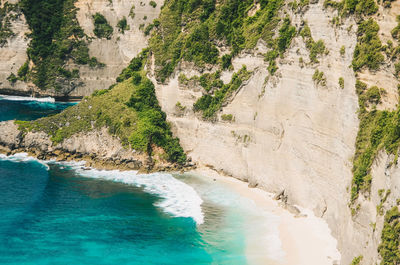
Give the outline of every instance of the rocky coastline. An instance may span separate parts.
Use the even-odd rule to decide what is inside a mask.
[[[10,155],[24,152],[31,156],[41,160],[72,161],[86,161],[85,167],[108,170],[137,170],[143,173],[178,171],[184,171],[191,170],[196,168],[196,164],[189,161],[183,165],[173,163],[157,158],[151,157],[144,153],[136,151],[130,148],[126,148],[122,146],[118,138],[111,136],[105,127],[100,130],[76,134],[60,143],[56,144],[51,141],[50,136],[43,132],[22,132],[13,121],[0,122],[0,153]]]

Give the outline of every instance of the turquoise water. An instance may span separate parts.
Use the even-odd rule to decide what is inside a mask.
[[[73,103],[63,103],[47,102],[24,100],[21,98],[18,100],[11,100],[4,96],[0,96],[0,121],[16,119],[19,120],[33,120],[45,116],[57,113],[61,111],[67,107],[73,105]]]
[[[210,193],[209,184],[202,182],[194,176],[156,173],[152,175],[139,175],[134,172],[83,170],[79,164],[63,164],[52,162],[40,162],[23,155],[8,157],[2,155],[0,161],[0,264],[246,264],[243,212],[232,202],[239,200],[227,191],[223,194]],[[7,100],[0,100],[0,116],[2,120],[17,118],[22,119],[30,119],[60,111],[65,105],[31,102],[11,102]],[[43,106],[51,106],[48,110]]]

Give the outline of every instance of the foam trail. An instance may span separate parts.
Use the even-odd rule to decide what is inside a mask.
[[[83,169],[81,162],[70,162],[62,164],[71,166],[76,172],[82,176],[107,180],[124,183],[138,187],[142,187],[144,191],[158,196],[163,199],[154,205],[161,208],[164,211],[177,217],[190,217],[198,224],[202,224],[204,221],[204,215],[201,208],[202,200],[200,197],[192,187],[174,178],[171,174],[165,173],[139,174],[135,171],[125,171],[113,170],[109,171],[105,170],[87,169]]]
[[[200,197],[192,187],[174,178],[171,174],[163,173],[141,174],[137,174],[137,171],[101,170],[83,168],[86,162],[85,161],[73,162],[56,162],[53,160],[47,161],[39,160],[30,156],[26,153],[19,153],[8,156],[0,153],[0,159],[19,162],[24,161],[36,161],[49,168],[48,164],[53,163],[68,166],[82,176],[87,177],[107,180],[124,183],[142,188],[147,192],[158,196],[163,199],[155,204],[166,212],[178,217],[190,217],[198,224],[202,224],[204,221],[204,215],[201,208],[202,200]]]
[[[15,153],[17,154],[7,156],[7,155],[4,154],[0,154],[0,159],[2,160],[6,160],[18,162],[33,161],[35,161],[41,164],[46,167],[47,170],[49,170],[49,166],[47,165],[47,161],[40,160],[36,158],[30,156],[26,153]]]
[[[50,102],[54,103],[55,101],[55,99],[51,97],[38,98],[32,97],[16,96],[0,95],[0,99],[3,99],[17,101],[31,101],[46,102]]]

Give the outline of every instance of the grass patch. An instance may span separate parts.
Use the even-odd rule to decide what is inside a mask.
[[[400,213],[397,206],[394,206],[393,208],[386,212],[384,220],[384,225],[381,236],[381,242],[378,248],[378,252],[382,259],[380,264],[385,265],[400,264],[400,249],[399,251],[400,243]]]
[[[243,82],[249,79],[252,73],[248,71],[244,65],[238,72],[233,74],[231,81],[227,84],[223,84],[219,89],[215,89],[211,94],[205,94],[197,100],[193,107],[194,111],[202,112],[203,119],[214,119],[216,112],[222,108],[222,104],[241,86]]]
[[[207,64],[214,64],[221,63],[224,69],[229,67],[231,59],[242,50],[246,48],[253,48],[261,37],[272,48],[278,47],[274,40],[275,30],[280,20],[278,13],[284,2],[283,0],[263,0],[259,1],[261,9],[252,17],[248,17],[248,11],[255,5],[253,0],[241,0],[223,1],[216,4],[215,0],[192,1],[176,0],[170,0],[163,5],[159,19],[159,24],[154,27],[154,32],[149,42],[151,50],[155,56],[156,74],[157,80],[163,82],[171,75],[178,63],[182,60],[193,62],[197,67],[203,67]],[[288,26],[288,31],[280,40],[280,47],[285,48],[292,35],[292,28]],[[223,58],[219,56],[217,44],[229,46],[232,52]]]
[[[311,62],[314,63],[319,63],[318,56],[325,54],[329,53],[328,52],[322,39],[315,42],[312,36],[311,31],[307,23],[306,22],[300,32],[300,36],[305,40],[306,46],[310,53],[309,56]]]
[[[358,26],[357,35],[357,44],[354,51],[354,55],[352,63],[353,69],[355,71],[361,70],[364,66],[372,70],[378,70],[380,66],[384,61],[384,57],[381,51],[382,49],[382,44],[380,40],[378,35],[379,29],[379,25],[371,18],[364,21]]]
[[[169,161],[183,164],[186,160],[186,156],[179,144],[179,139],[173,137],[169,125],[166,121],[166,116],[159,105],[156,97],[153,83],[147,78],[143,68],[143,64],[147,57],[144,57],[145,51],[131,61],[129,75],[125,75],[124,79],[110,89],[96,91],[91,97],[85,98],[77,105],[70,107],[58,114],[33,121],[16,121],[22,131],[43,131],[50,135],[51,139],[54,143],[59,143],[77,133],[90,131],[104,127],[107,127],[111,135],[118,136],[122,144],[126,147],[130,146],[138,151],[147,152],[150,156],[152,153],[153,145],[163,148]],[[141,60],[140,66],[132,67],[132,65],[137,65],[139,60]]]
[[[393,111],[379,111],[373,108],[369,112],[368,107],[374,106],[380,102],[380,97],[381,89],[375,87],[367,88],[367,85],[357,80],[356,85],[356,89],[359,99],[359,115],[360,122],[358,134],[356,140],[356,149],[353,164],[353,178],[351,192],[351,202],[353,202],[358,198],[360,191],[369,194],[372,177],[370,173],[372,164],[376,157],[379,151],[383,149],[390,154],[394,154],[397,158],[397,154],[400,142],[400,109]]]

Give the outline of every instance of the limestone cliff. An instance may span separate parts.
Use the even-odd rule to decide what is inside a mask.
[[[226,85],[244,64],[251,75],[221,105],[213,119],[206,119],[193,106],[203,95],[212,94],[214,90],[206,90],[199,82],[199,76],[207,72],[214,73],[217,66],[208,63],[201,67],[185,60],[179,62],[169,78],[163,82],[156,76],[160,67],[154,52],[147,66],[148,74],[154,83],[158,100],[183,148],[193,161],[272,192],[284,192],[288,197],[289,203],[312,209],[317,215],[325,219],[338,241],[338,246],[342,255],[341,264],[350,264],[354,257],[363,255],[362,264],[378,264],[382,258],[378,252],[385,212],[399,203],[400,191],[398,176],[400,172],[397,162],[397,151],[393,154],[387,153],[383,147],[379,149],[369,172],[371,178],[370,185],[354,199],[352,193],[354,186],[353,172],[355,157],[357,140],[360,130],[361,107],[368,113],[395,111],[398,107],[398,74],[394,49],[399,43],[391,32],[397,25],[396,16],[400,11],[400,1],[382,1],[375,10],[364,17],[362,10],[354,11],[355,15],[340,15],[339,1],[300,1],[299,8],[296,1],[288,1],[278,12],[280,18],[288,17],[296,32],[288,46],[276,60],[276,72],[271,71],[271,62],[266,55],[270,50],[269,44],[260,39],[254,48],[242,50],[233,56],[232,67],[220,72],[220,78]],[[88,53],[107,65],[103,68],[93,69],[88,66],[79,66],[81,85],[66,96],[74,97],[90,95],[96,89],[108,88],[126,65],[142,48],[147,47],[147,38],[139,27],[158,16],[163,1],[156,1],[156,7],[140,1],[79,1],[74,4],[78,7],[77,18],[86,35],[91,38]],[[21,91],[36,91],[44,95],[31,84],[18,81],[13,85],[5,80],[10,72],[16,71],[26,60],[25,50],[29,41],[23,35],[28,29],[21,14],[19,19],[12,22],[16,32],[20,32],[9,40],[8,45],[0,49],[0,91],[17,94]],[[360,41],[359,22],[370,18],[374,19],[379,26],[378,36],[385,45],[377,50],[386,52],[378,68],[352,67],[356,48]],[[122,34],[115,30],[111,39],[100,39],[94,37],[92,15],[97,12],[103,13],[113,28],[124,15],[131,27]],[[368,87],[378,86],[379,99],[363,105],[359,102],[364,93],[356,90],[356,84],[361,81]],[[12,149],[12,141],[19,141],[15,135],[0,136],[0,142]],[[322,41],[324,48],[313,57],[310,40],[314,43]],[[63,149],[90,151],[90,146],[76,146],[71,142]],[[248,10],[248,17],[254,16],[260,8],[260,1],[254,1],[254,5]],[[218,49],[221,54],[229,54],[229,48],[217,42]],[[133,2],[135,7],[135,17],[129,16]]]
[[[76,18],[88,41],[89,55],[105,65],[104,67],[91,67],[87,65],[79,65],[70,60],[66,62],[66,69],[79,69],[79,78],[64,83],[62,89],[52,89],[42,90],[30,81],[17,80],[13,82],[7,79],[12,74],[17,75],[18,70],[27,60],[27,49],[31,40],[29,36],[30,30],[22,11],[18,10],[18,18],[11,21],[11,27],[14,34],[7,38],[7,43],[0,50],[0,94],[22,95],[29,96],[50,96],[65,100],[74,100],[90,95],[96,90],[105,89],[114,83],[116,78],[128,64],[130,60],[138,54],[143,48],[147,47],[147,37],[144,33],[145,27],[151,23],[158,15],[163,1],[159,0],[153,1],[157,4],[154,7],[147,2],[136,0],[132,1],[124,0],[113,1],[103,0],[84,1],[78,0],[74,4],[77,9]],[[93,15],[97,13],[102,14],[114,30],[111,38],[98,38],[93,34],[94,24]],[[125,17],[128,27],[123,32],[118,30],[117,23]],[[7,1],[3,0],[1,4],[10,3],[18,3],[18,1]]]

